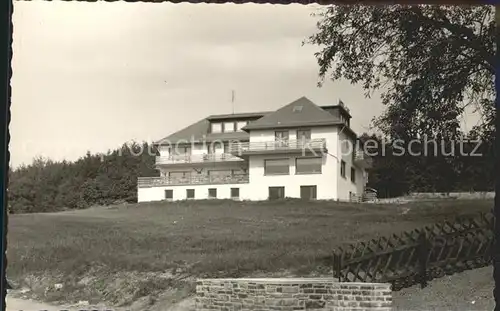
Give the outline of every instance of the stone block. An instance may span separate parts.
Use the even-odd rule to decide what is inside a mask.
[[[305,306],[305,307],[307,310],[311,309],[320,308],[324,308],[326,303],[325,301],[317,300],[313,300],[311,301],[306,301]]]

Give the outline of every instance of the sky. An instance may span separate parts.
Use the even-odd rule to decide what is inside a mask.
[[[16,167],[23,163],[28,164],[37,156],[60,160],[75,160],[87,152],[103,152],[116,148],[127,141],[156,141],[209,115],[232,113],[231,92],[235,91],[234,112],[246,112],[275,110],[305,95],[318,105],[335,105],[340,98],[348,107],[352,115],[351,126],[358,133],[366,132],[372,119],[381,114],[383,108],[378,94],[366,99],[362,88],[345,81],[335,82],[327,81],[320,89],[317,85],[319,68],[314,54],[319,48],[301,43],[316,31],[316,19],[310,14],[319,10],[318,5],[196,4],[101,2],[15,2],[13,16],[12,101],[10,131],[11,166]]]

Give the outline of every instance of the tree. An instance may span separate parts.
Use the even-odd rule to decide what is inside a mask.
[[[132,143],[123,145],[120,149],[109,152],[105,155],[99,154],[93,154],[89,152],[83,157],[74,162],[57,162],[41,158],[35,159],[32,164],[9,170],[9,200],[10,208],[14,213],[39,212],[49,212],[67,209],[84,208],[94,205],[105,205],[125,201],[134,203],[137,199],[137,177],[157,176],[158,172],[155,168],[155,158],[156,150],[147,143]]]
[[[470,134],[481,138],[485,144],[484,150],[490,151],[495,137],[495,98],[494,79],[497,62],[496,48],[497,36],[494,6],[404,6],[400,5],[386,6],[350,6],[329,6],[324,12],[319,14],[318,33],[311,36],[307,43],[320,46],[321,50],[316,54],[321,79],[328,77],[333,80],[346,79],[353,83],[362,85],[368,97],[375,90],[382,91],[381,98],[387,109],[374,123],[388,138],[407,140],[427,136],[451,141],[461,134],[459,118],[467,106],[472,106],[482,115],[481,123],[474,127]],[[434,190],[450,187],[445,184],[454,176],[466,176],[466,184],[455,181],[460,187],[476,186],[483,180],[494,181],[493,157],[485,158],[458,157],[453,159],[439,158],[433,163],[447,166],[445,171],[446,177],[436,181]],[[419,174],[409,173],[420,178],[426,176],[425,180],[413,180],[409,185],[413,186],[418,182],[428,184],[430,174],[439,174],[428,170],[428,157],[412,157],[407,165],[410,170],[419,170]],[[497,301],[500,297],[500,254],[495,251],[494,270],[496,284],[494,295]],[[495,214],[499,214],[499,205],[497,196]],[[471,170],[469,165],[472,160],[475,169]],[[499,249],[500,242],[496,242],[495,249]],[[475,177],[473,181],[468,180],[471,176]]]
[[[409,182],[412,178],[406,171],[407,167],[407,162],[403,158],[394,156],[392,145],[385,145],[382,138],[375,135],[369,135],[365,133],[359,139],[364,143],[371,141],[376,143],[372,146],[367,143],[364,149],[373,159],[373,167],[369,170],[368,181],[368,186],[377,190],[378,192],[377,197],[382,198],[395,197],[404,195],[409,191],[410,187]]]
[[[311,36],[307,42],[321,47],[321,51],[316,54],[321,79],[328,77],[334,80],[345,79],[363,86],[368,97],[375,90],[382,90],[382,100],[387,109],[375,123],[386,135],[406,139],[426,135],[436,137],[455,137],[461,134],[459,118],[466,106],[472,106],[482,115],[482,122],[473,129],[486,139],[492,139],[494,131],[494,75],[496,40],[496,29],[493,6],[401,6],[369,6],[352,5],[329,7],[319,15],[320,21],[317,25],[319,32]]]

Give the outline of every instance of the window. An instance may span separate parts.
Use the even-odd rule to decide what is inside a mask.
[[[288,142],[289,138],[289,131],[275,131],[275,141],[278,142]]]
[[[351,169],[351,180],[354,184],[356,181],[356,170],[353,166]]]
[[[234,132],[235,130],[235,123],[233,122],[225,122],[224,125],[224,132]]]
[[[231,188],[231,199],[239,199],[240,195],[240,189],[238,188]]]
[[[267,159],[269,160],[264,160],[264,174],[267,175],[288,175],[289,173],[289,159]]]
[[[271,200],[284,199],[285,197],[285,188],[283,187],[269,187],[269,199]]]
[[[322,157],[312,157],[310,158],[297,158],[296,161],[296,174],[320,174],[322,171]]]
[[[311,140],[311,130],[299,129],[301,130],[297,130],[297,140],[303,142],[307,142]]]
[[[217,189],[215,188],[209,188],[208,191],[208,197],[211,199],[217,198]]]
[[[237,122],[237,131],[242,131],[242,128],[248,124],[248,122],[246,121],[241,121]]]
[[[195,189],[186,189],[186,195],[187,199],[194,199],[195,197]]]
[[[288,147],[289,143],[289,131],[276,131],[275,134],[275,146],[278,147]]]
[[[159,152],[161,156],[170,156],[172,152],[171,151],[172,147],[169,145],[167,146],[159,146]]]
[[[172,200],[173,198],[173,190],[169,189],[171,190],[165,190],[165,199],[168,200]]]
[[[211,123],[211,133],[221,133],[222,131],[222,124],[220,123]]]
[[[342,177],[346,178],[346,165],[345,161],[341,160],[341,169],[340,173]]]
[[[308,200],[315,200],[317,197],[317,186],[300,186],[300,195],[301,199]]]
[[[292,111],[295,112],[301,112],[303,108],[303,106],[294,106]]]

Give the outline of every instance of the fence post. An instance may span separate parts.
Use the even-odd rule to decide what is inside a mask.
[[[341,282],[341,271],[342,263],[341,254],[338,254],[338,252],[334,250],[333,253],[333,278],[335,278],[337,277],[339,282]]]
[[[419,273],[421,288],[425,288],[427,285],[427,269],[429,250],[429,245],[427,237],[425,230],[422,230],[419,235],[418,256],[419,262],[419,266],[420,270]]]

